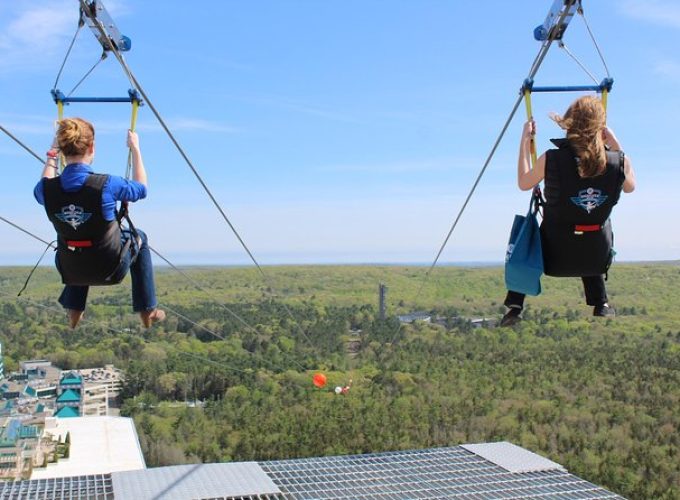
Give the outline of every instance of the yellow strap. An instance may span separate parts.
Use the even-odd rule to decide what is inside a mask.
[[[132,108],[131,123],[130,130],[135,131],[138,113],[139,103],[139,101],[133,99],[132,104]]]
[[[530,121],[534,118],[533,117],[531,99],[531,93],[529,89],[525,89],[524,94],[526,111],[527,113],[527,120]],[[536,146],[533,136],[531,140],[530,147],[531,166],[532,170],[537,160]]]
[[[130,130],[134,132],[136,127],[138,113],[139,103],[135,98],[132,102],[132,110],[131,119]],[[129,148],[128,156],[126,178],[131,178],[132,164],[132,152]]]
[[[62,101],[58,100],[57,103],[58,119],[60,122],[63,118],[64,110],[64,105]],[[63,154],[60,152],[58,156],[58,166],[59,172],[62,172],[65,166],[65,160]]]
[[[606,88],[602,90],[602,93],[601,100],[605,113],[605,119],[606,117],[607,112],[608,96],[608,92]]]

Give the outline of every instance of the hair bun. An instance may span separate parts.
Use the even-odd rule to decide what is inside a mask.
[[[90,123],[80,118],[66,118],[58,121],[58,125],[57,138],[60,148],[66,156],[81,156],[85,154],[93,143],[94,139],[94,128]]]

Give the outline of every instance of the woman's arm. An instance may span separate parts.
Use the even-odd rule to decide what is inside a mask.
[[[624,156],[624,169],[625,179],[622,188],[624,193],[630,193],[634,191],[636,186],[636,182],[635,175],[631,162],[628,156]]]
[[[42,173],[41,178],[53,178],[56,176],[58,169],[58,159],[59,149],[57,139],[55,135],[52,144],[49,150],[46,154],[46,159]]]
[[[127,144],[130,149],[132,157],[132,178],[146,187],[147,185],[147,177],[139,145],[139,139],[137,133],[130,130],[128,132]]]
[[[531,189],[544,179],[545,172],[545,154],[540,156],[532,169],[531,164],[531,146],[535,130],[535,123],[532,121],[527,121],[524,126],[520,142],[518,165],[517,180],[519,188],[524,191]]]
[[[630,193],[634,191],[636,184],[635,174],[630,160],[627,155],[624,158],[624,169],[625,179],[622,188],[624,193]],[[606,145],[613,151],[621,151],[622,149],[619,141],[612,130],[607,126],[603,131],[603,137]]]

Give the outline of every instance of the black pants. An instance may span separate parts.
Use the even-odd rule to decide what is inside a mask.
[[[587,276],[581,278],[583,282],[587,305],[592,306],[599,306],[604,304],[608,301],[607,296],[604,275],[598,276]],[[507,307],[523,308],[525,294],[508,290],[504,304]]]

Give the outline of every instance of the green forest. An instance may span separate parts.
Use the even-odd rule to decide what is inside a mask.
[[[6,372],[17,368],[19,360],[46,357],[63,369],[93,367],[112,362],[126,373],[120,413],[134,418],[148,466],[201,462],[261,460],[419,448],[507,440],[558,462],[573,473],[631,499],[680,499],[680,266],[676,263],[614,264],[606,284],[617,318],[595,318],[585,302],[580,280],[544,278],[542,296],[528,298],[523,321],[514,328],[472,325],[471,318],[499,319],[504,310],[503,270],[499,267],[437,267],[428,276],[426,266],[265,266],[265,279],[254,268],[188,267],[179,272],[158,267],[156,278],[160,305],[169,313],[166,321],[145,331],[131,309],[129,283],[92,290],[83,324],[71,331],[56,300],[61,287],[56,271],[40,267],[22,297],[16,296],[30,269],[0,267],[0,329]],[[396,315],[425,310],[434,321],[400,325]],[[381,321],[378,312],[378,283],[388,286],[387,317]],[[326,374],[329,383],[320,390],[311,380],[317,371]],[[351,383],[351,390],[338,396],[333,388]]]

